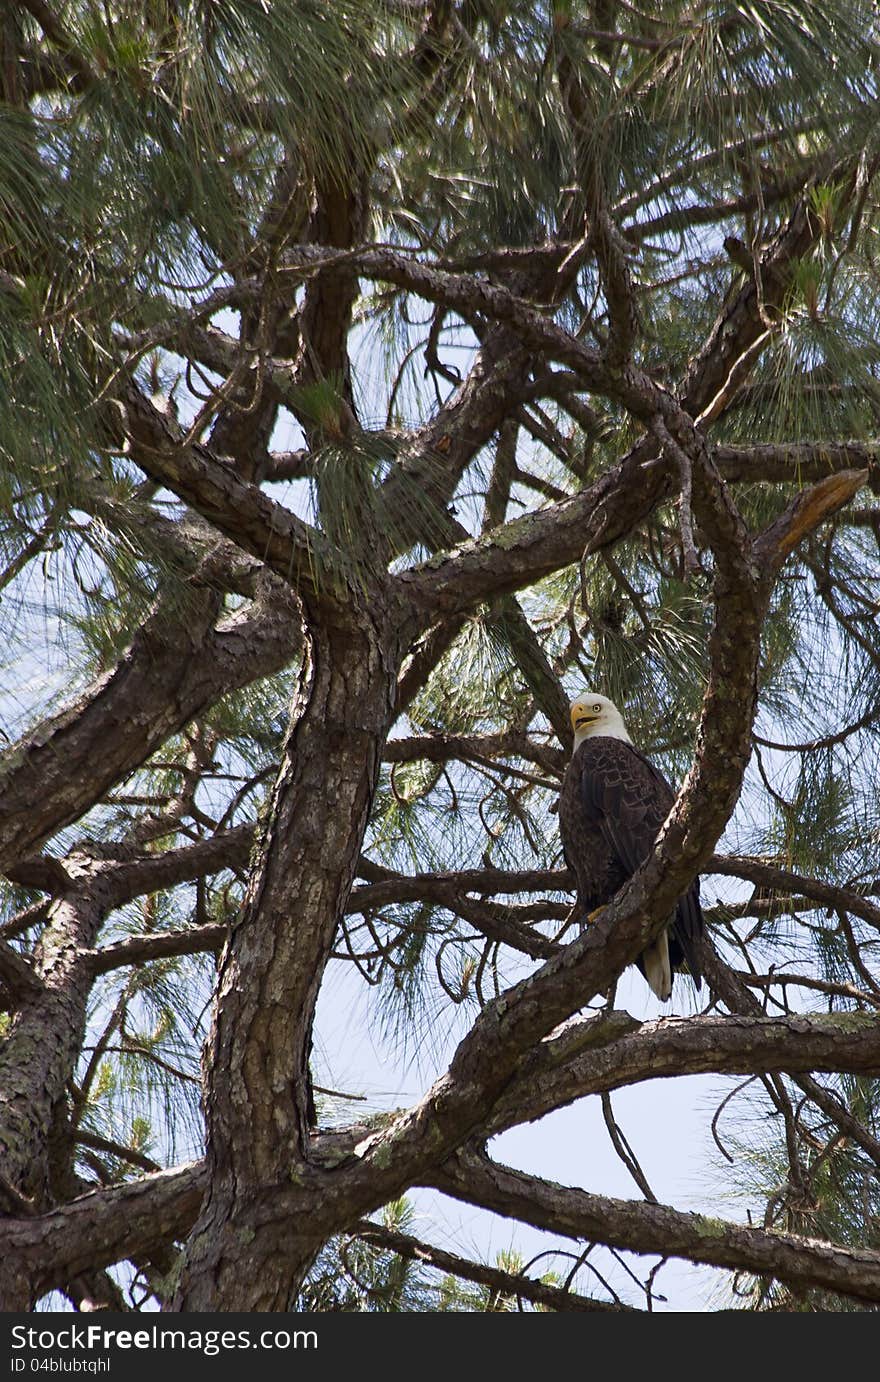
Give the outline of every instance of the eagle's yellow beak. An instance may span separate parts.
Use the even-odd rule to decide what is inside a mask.
[[[574,705],[571,710],[571,720],[573,728],[576,730],[582,726],[592,723],[598,718],[596,715],[588,713],[586,709],[583,705]]]

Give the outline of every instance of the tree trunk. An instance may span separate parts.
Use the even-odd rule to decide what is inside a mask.
[[[402,645],[389,606],[374,596],[318,620],[305,613],[306,651],[290,729],[247,899],[222,958],[209,1068],[217,1073],[206,1098],[211,1189],[190,1240],[175,1310],[286,1310],[327,1231],[324,1222],[290,1223],[277,1215],[277,1194],[308,1178],[308,1064],[314,1008],[323,972],[352,884],[378,776],[382,748],[393,717]]]

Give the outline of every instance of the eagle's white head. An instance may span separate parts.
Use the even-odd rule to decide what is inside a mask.
[[[608,698],[596,693],[585,692],[572,701],[570,713],[576,748],[588,737],[599,735],[620,739],[628,743],[632,743],[621,714],[615,704]]]

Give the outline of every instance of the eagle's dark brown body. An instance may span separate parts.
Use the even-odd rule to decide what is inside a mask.
[[[674,800],[672,789],[656,767],[624,739],[592,734],[577,747],[566,770],[559,802],[559,822],[565,860],[576,876],[578,901],[585,915],[609,901],[649,855]],[[695,881],[679,901],[668,929],[669,960],[673,969],[685,964],[697,988],[701,984],[700,968],[694,945],[705,927],[699,900],[699,880]],[[647,978],[646,967],[640,956],[638,965]]]

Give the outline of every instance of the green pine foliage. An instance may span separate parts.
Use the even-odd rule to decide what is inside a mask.
[[[556,321],[593,347],[606,343],[610,308],[593,248],[592,179],[604,189],[641,316],[633,363],[672,393],[799,198],[819,229],[767,319],[767,343],[710,435],[721,446],[876,440],[880,403],[880,294],[874,248],[878,229],[875,6],[838,2],[625,5],[253,0],[72,0],[56,6],[64,37],[47,35],[26,7],[13,7],[20,62],[0,108],[0,610],[5,736],[12,741],[117,665],[148,618],[187,623],[208,585],[228,626],[266,592],[204,575],[217,534],[196,529],[178,498],[144,474],[119,421],[125,388],[134,383],[154,402],[179,448],[209,446],[218,415],[232,398],[241,422],[271,404],[261,481],[308,526],[309,565],[319,591],[339,582],[366,599],[378,565],[405,572],[518,516],[571,498],[623,461],[645,430],[618,402],[573,390],[579,411],[530,366],[515,413],[516,463],[505,480],[500,442],[478,448],[444,499],[445,453],[412,467],[412,437],[436,418],[489,338],[491,321],[362,277],[351,288],[350,377],[301,365],[313,348],[294,324],[311,276],[284,278],[285,254],[317,248],[308,219],[320,199],[364,199],[359,239],[530,297],[515,259],[563,239],[577,265],[553,307]],[[384,876],[469,873],[457,891],[351,907],[341,921],[332,962],[357,968],[376,1035],[407,1060],[431,1056],[535,961],[503,937],[569,938],[571,891],[550,886],[535,896],[471,886],[476,870],[562,869],[555,808],[562,762],[543,677],[566,699],[588,686],[618,702],[634,739],[677,786],[688,772],[708,673],[713,565],[698,529],[701,569],[687,570],[675,487],[621,540],[516,592],[539,652],[529,660],[501,596],[464,616],[394,727],[361,852]],[[764,625],[755,748],[738,808],[718,849],[875,897],[880,694],[877,475],[846,515],[823,523],[785,567]],[[200,1063],[217,963],[211,951],[132,966],[96,982],[70,1096],[76,1173],[86,1185],[110,1184],[200,1152]],[[294,650],[287,670],[222,694],[46,846],[61,857],[84,839],[104,853],[160,855],[265,817],[302,661]],[[756,1135],[727,1142],[745,1203],[766,1206],[766,1226],[879,1250],[877,1167],[814,1110],[792,1128],[778,1109]],[[877,938],[865,919],[779,889],[743,900],[717,878],[703,888],[719,947],[736,970],[783,968],[827,985],[795,991],[794,1011],[863,1010],[878,1004]],[[298,1300],[308,1310],[508,1312],[515,1297],[432,1269],[353,1235],[328,1241]],[[235,920],[247,887],[247,853],[210,874],[126,903],[105,918],[99,943]],[[812,480],[793,466],[779,479],[739,477],[731,489],[749,530],[765,529]],[[40,931],[42,891],[12,878],[0,891],[0,937],[30,956]],[[863,1308],[829,1294],[740,1277],[736,1297],[751,1310],[818,1311]],[[855,1118],[878,1136],[877,1080],[837,1076],[833,1086]],[[282,432],[308,454],[301,477],[272,472]],[[584,111],[574,132],[560,72],[575,71]],[[383,1209],[384,1228],[411,1233],[413,1212],[402,1200]],[[530,305],[545,308],[557,288],[548,278]],[[514,1253],[496,1265],[514,1276],[523,1266]]]

